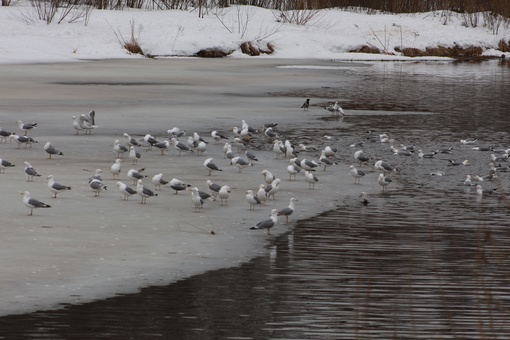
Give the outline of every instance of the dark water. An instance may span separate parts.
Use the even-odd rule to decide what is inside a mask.
[[[215,271],[183,280],[166,287],[150,287],[137,294],[122,296],[78,306],[64,306],[61,310],[0,318],[0,338],[11,339],[363,339],[505,339],[510,338],[510,242],[509,204],[504,193],[508,191],[510,173],[498,173],[499,180],[482,183],[485,188],[498,188],[500,195],[493,197],[478,197],[474,190],[460,185],[466,174],[485,174],[489,172],[490,152],[474,151],[471,146],[461,146],[458,140],[477,136],[479,146],[510,147],[510,67],[493,62],[481,64],[380,64],[359,69],[338,70],[338,87],[308,89],[304,92],[281,94],[343,99],[343,108],[353,116],[345,117],[340,129],[325,116],[310,124],[319,130],[311,143],[335,145],[339,150],[338,159],[350,164],[354,150],[348,144],[366,138],[366,130],[389,134],[398,143],[413,144],[426,151],[452,146],[453,154],[439,154],[430,160],[391,155],[388,143],[365,143],[364,150],[375,159],[385,159],[400,168],[388,193],[372,192],[369,206],[361,206],[355,197],[347,197],[339,209],[300,223],[287,235],[271,240],[267,254],[239,267]],[[297,138],[305,127],[295,127],[283,132],[290,139]],[[448,166],[448,159],[472,161],[472,166]],[[429,176],[432,171],[442,171],[446,176]],[[326,134],[333,136],[334,140],[325,142],[321,137]],[[376,174],[372,174],[361,181],[375,180]]]

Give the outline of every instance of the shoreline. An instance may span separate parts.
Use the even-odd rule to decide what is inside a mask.
[[[0,144],[3,158],[17,165],[1,175],[3,187],[0,203],[4,207],[1,250],[4,260],[1,301],[3,306],[0,315],[19,314],[37,310],[57,308],[61,304],[79,304],[120,294],[135,292],[144,287],[169,284],[183,278],[219,268],[237,266],[266,251],[267,237],[262,230],[249,230],[255,223],[267,218],[271,210],[287,207],[291,196],[300,199],[290,221],[308,218],[332,209],[347,195],[359,195],[360,191],[378,190],[374,176],[356,186],[346,164],[339,164],[325,171],[318,171],[319,182],[312,191],[302,177],[290,182],[286,172],[287,160],[277,159],[272,151],[254,150],[261,162],[240,172],[223,157],[222,144],[214,145],[208,133],[216,128],[227,133],[229,128],[240,125],[241,119],[256,127],[275,121],[286,128],[308,126],[312,129],[330,126],[331,122],[316,119],[327,115],[325,111],[314,108],[307,112],[300,109],[301,99],[266,95],[281,89],[307,87],[336,81],[334,75],[324,70],[308,70],[301,72],[275,68],[286,61],[266,60],[256,63],[240,60],[223,63],[192,59],[178,61],[157,61],[165,64],[154,65],[153,61],[108,62],[0,67],[2,73],[7,75],[0,83],[0,92],[7,111],[0,112],[1,129],[18,132],[15,119],[40,122],[36,130],[30,133],[39,143],[28,149],[17,149],[15,143]],[[205,190],[206,179],[231,186],[232,191],[228,206],[219,206],[219,202],[207,202],[201,213],[194,213],[189,193],[174,194],[170,188],[163,188],[157,197],[149,197],[146,205],[139,204],[139,196],[124,202],[108,169],[117,157],[112,148],[114,139],[124,142],[122,134],[126,132],[138,138],[149,132],[162,138],[165,131],[174,126],[197,132],[210,142],[203,156],[189,155],[178,156],[176,149],[170,148],[163,157],[158,150],[142,151],[142,159],[134,166],[127,158],[122,165],[121,181],[133,185],[126,178],[127,169],[147,167],[145,185],[154,190],[150,182],[152,175],[162,172],[166,181],[175,177]],[[263,181],[262,169],[269,170],[282,179],[282,187],[274,202],[250,212],[244,198],[246,189],[256,190]],[[91,136],[74,135],[71,115],[88,112],[88,108],[96,110],[98,127]],[[49,209],[36,209],[33,216],[27,216],[29,210],[23,206],[19,191],[29,190],[33,197],[53,206]],[[96,198],[88,186],[87,180],[96,168],[102,168],[104,181],[109,188]],[[73,187],[53,200],[45,182],[48,174],[55,175],[55,181]],[[43,175],[28,184],[22,167],[26,159]],[[210,156],[224,170],[209,177],[202,163]],[[42,147],[48,140],[65,155],[48,159]],[[272,233],[279,236],[289,230],[281,217]],[[143,85],[132,83],[140,79],[146,80]],[[305,157],[317,159],[317,152]],[[16,93],[6,90],[16,87]]]

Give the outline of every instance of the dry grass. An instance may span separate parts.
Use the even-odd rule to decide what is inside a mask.
[[[127,50],[131,54],[139,54],[145,56],[145,54],[142,49],[140,43],[140,34],[142,30],[142,25],[139,25],[137,31],[135,28],[135,21],[131,19],[130,24],[130,33],[131,33],[130,37],[127,41],[119,30],[115,31],[114,33],[122,47]]]
[[[380,54],[381,50],[375,47],[366,45],[363,45],[362,47],[358,49],[351,50],[348,52],[361,53]]]
[[[504,41],[506,40],[501,39],[498,44],[498,47],[500,51],[505,52],[510,52],[510,40],[508,41]]]

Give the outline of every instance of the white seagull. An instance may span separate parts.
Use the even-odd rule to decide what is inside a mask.
[[[270,230],[277,224],[278,218],[278,213],[277,209],[272,209],[271,214],[269,219],[262,221],[258,223],[254,226],[250,228],[251,230],[256,229],[263,229],[267,230],[267,234],[270,235]]]
[[[48,186],[49,190],[53,192],[54,194],[53,198],[56,198],[58,193],[62,192],[63,191],[71,190],[71,187],[69,186],[62,185],[56,182],[55,181],[53,176],[51,175],[50,175],[47,177],[48,181]]]
[[[29,209],[30,207],[30,212],[29,216],[33,216],[33,209],[40,208],[50,208],[51,206],[31,197],[29,192],[27,191],[23,191],[25,192],[20,192],[21,195],[23,195],[23,202]]]

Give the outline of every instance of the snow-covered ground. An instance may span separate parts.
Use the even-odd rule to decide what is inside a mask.
[[[232,57],[248,57],[240,52],[239,45],[246,41],[265,44],[269,42],[275,46],[275,53],[264,58],[312,58],[346,60],[381,60],[404,59],[394,50],[404,47],[422,49],[439,46],[479,46],[485,49],[485,54],[502,55],[495,49],[501,39],[510,40],[509,28],[501,24],[497,36],[488,27],[465,27],[461,16],[451,12],[447,18],[439,12],[394,15],[353,13],[339,9],[321,10],[305,26],[278,22],[279,12],[255,7],[241,6],[212,10],[203,18],[199,18],[196,11],[161,10],[126,10],[122,11],[92,10],[89,19],[70,23],[64,20],[58,25],[59,13],[50,24],[36,18],[35,9],[21,2],[12,6],[0,8],[0,63],[64,62],[90,59],[137,58],[142,56],[129,54],[121,45],[120,40],[129,40],[133,31],[145,53],[153,55],[180,56],[190,56],[202,49],[217,48],[224,50],[235,50]],[[364,45],[373,46],[391,53],[383,55],[348,53]]]

